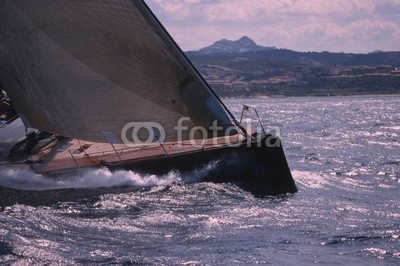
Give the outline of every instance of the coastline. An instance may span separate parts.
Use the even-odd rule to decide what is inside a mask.
[[[220,98],[227,99],[248,98],[265,98],[267,99],[272,98],[276,99],[277,98],[292,98],[313,97],[354,97],[363,96],[370,97],[377,96],[381,97],[388,96],[393,96],[400,97],[400,93],[375,93],[377,94],[362,93],[356,94],[358,93],[350,94],[318,94],[290,95],[278,95],[256,94],[237,94],[233,96],[223,95],[221,95],[217,93]]]

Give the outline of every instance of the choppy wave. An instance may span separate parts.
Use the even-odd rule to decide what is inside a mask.
[[[296,181],[296,183],[298,186],[307,188],[312,189],[321,189],[326,188],[326,187],[329,182],[329,180],[327,176],[322,176],[321,174],[315,173],[308,171],[301,171],[295,170],[291,172],[293,176]]]
[[[128,171],[112,172],[106,169],[94,169],[62,179],[51,179],[31,172],[0,169],[0,264],[161,264],[170,265],[195,264],[252,265],[257,264],[298,265],[323,264],[398,265],[400,261],[400,198],[400,163],[399,144],[400,96],[375,96],[371,97],[313,97],[267,99],[229,99],[226,104],[240,117],[240,103],[255,105],[267,124],[279,124],[285,152],[299,191],[295,194],[276,197],[257,197],[235,185],[198,182],[218,165],[211,164],[187,174],[172,172],[162,176],[150,176]],[[8,190],[5,186],[25,190]],[[33,189],[45,191],[29,191]]]

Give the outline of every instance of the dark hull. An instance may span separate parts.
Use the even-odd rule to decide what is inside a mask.
[[[112,164],[103,163],[109,168],[113,170],[123,169],[136,171],[147,174],[164,174],[174,170],[184,174],[193,172],[199,169],[204,169],[207,165],[214,164],[202,179],[203,181],[216,182],[233,182],[242,188],[258,195],[275,195],[298,192],[289,169],[280,140],[271,136],[267,136],[261,140],[243,144],[237,147],[225,147],[177,154],[167,157],[155,158],[138,161],[125,161]]]

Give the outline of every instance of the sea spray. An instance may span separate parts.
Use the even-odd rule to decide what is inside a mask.
[[[139,188],[144,187],[160,185],[164,185],[175,182],[179,182],[181,180],[180,175],[173,171],[165,175],[158,176],[156,175],[143,175],[130,171],[119,170],[113,172],[106,168],[92,169],[83,170],[77,173],[65,175],[56,178],[38,174],[29,170],[19,170],[3,168],[0,171],[0,186],[16,189],[27,190],[46,190],[55,189],[78,188],[118,187],[126,186],[137,187]]]
[[[122,170],[112,171],[105,167],[94,169],[87,169],[64,174],[56,177],[39,174],[27,169],[13,169],[4,167],[0,169],[0,186],[16,189],[25,190],[47,190],[58,189],[79,188],[122,187],[130,187],[141,188],[155,186],[162,186],[178,182],[190,183],[195,182],[201,182],[217,166],[218,160],[189,172],[183,174],[176,171],[171,171],[164,175],[155,175],[141,174],[134,171]]]

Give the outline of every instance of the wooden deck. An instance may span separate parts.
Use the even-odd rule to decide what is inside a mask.
[[[172,156],[179,154],[191,153],[199,151],[219,148],[243,141],[244,137],[240,134],[227,137],[221,137],[212,139],[191,141],[186,141],[179,143],[159,143],[143,146],[138,146],[122,144],[96,143],[73,139],[62,139],[53,141],[43,145],[41,148],[33,152],[33,155],[28,158],[30,160],[32,168],[37,171],[46,173],[55,172],[59,172],[83,168],[95,167],[107,164],[108,165],[119,164],[122,162],[132,162]]]

